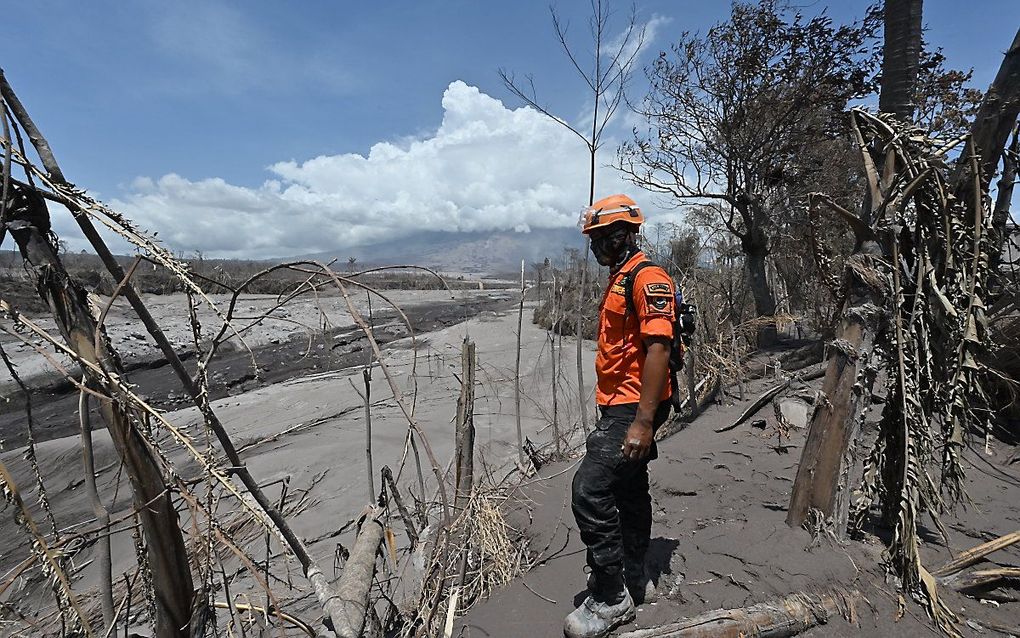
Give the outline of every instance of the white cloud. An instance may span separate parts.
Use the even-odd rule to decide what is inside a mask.
[[[601,48],[603,55],[614,56],[623,49],[619,59],[624,62],[631,59],[637,59],[656,39],[661,29],[672,21],[670,17],[653,14],[651,18],[643,24],[635,24],[633,30],[625,29]]]
[[[208,256],[239,257],[276,257],[331,250],[397,239],[425,230],[464,231],[526,230],[574,226],[588,193],[588,157],[584,145],[566,129],[529,108],[507,109],[501,102],[458,80],[443,92],[444,121],[433,134],[395,143],[379,142],[366,155],[346,154],[279,162],[268,168],[274,177],[255,189],[232,185],[219,178],[189,180],[173,173],[156,179],[141,176],[131,183],[127,194],[109,203],[143,228],[156,232],[170,248],[188,253],[199,250]],[[598,193],[632,191],[611,168],[601,168],[597,178]],[[607,141],[599,161],[610,163],[615,142]]]

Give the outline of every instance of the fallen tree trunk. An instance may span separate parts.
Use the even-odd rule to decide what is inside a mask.
[[[744,608],[715,610],[673,623],[654,628],[638,630],[621,634],[618,638],[782,638],[796,635],[818,625],[825,624],[833,617],[842,617],[852,623],[856,621],[856,604],[861,598],[860,592],[853,590],[834,590],[816,596],[800,593],[791,595],[779,600],[752,605]]]
[[[961,593],[969,595],[976,595],[1004,585],[1016,587],[1020,582],[1020,568],[1014,567],[997,567],[981,570],[976,570],[939,579],[940,584],[951,588]]]
[[[326,577],[317,566],[312,566],[307,575],[313,586],[320,604],[332,622],[333,630],[339,638],[357,638],[361,636],[368,610],[370,588],[374,580],[376,557],[384,535],[384,527],[380,517],[383,510],[373,507],[364,520],[353,548],[335,587],[331,585]]]
[[[752,405],[747,408],[733,424],[716,429],[715,433],[722,433],[736,428],[752,416],[784,390],[789,387],[793,380],[807,381],[818,379],[825,375],[825,369],[820,369],[809,374],[803,377],[795,376],[765,391]]]
[[[947,577],[981,561],[990,554],[1020,542],[1020,529],[972,548],[963,552],[954,559],[932,573],[938,577]]]

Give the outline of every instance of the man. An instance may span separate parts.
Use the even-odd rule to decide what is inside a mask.
[[[650,263],[637,246],[637,232],[645,219],[635,201],[624,195],[613,195],[597,202],[586,211],[582,231],[591,239],[591,250],[600,265],[610,268],[610,277],[599,308],[596,397],[601,417],[586,441],[586,454],[572,482],[572,507],[581,538],[587,547],[587,562],[591,570],[588,599],[566,618],[564,633],[569,638],[600,638],[635,617],[635,602],[650,601],[655,586],[645,574],[645,557],[651,533],[651,508],[647,464],[657,456],[653,433],[667,419],[670,407],[669,360],[673,332],[674,298],[673,282],[663,269]]]

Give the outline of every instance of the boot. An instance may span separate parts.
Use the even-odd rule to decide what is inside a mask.
[[[591,593],[582,604],[567,617],[564,626],[564,635],[568,638],[603,638],[611,633],[616,627],[631,622],[635,617],[634,603],[625,585],[621,566],[594,569]]]
[[[636,564],[627,563],[625,570],[625,576],[626,588],[631,595],[635,605],[641,605],[647,603],[652,603],[657,601],[657,593],[656,584],[649,575],[643,561]]]

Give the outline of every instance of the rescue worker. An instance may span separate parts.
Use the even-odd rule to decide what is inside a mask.
[[[572,482],[572,508],[580,535],[587,548],[589,597],[565,620],[564,633],[569,638],[599,638],[635,618],[635,605],[652,599],[656,589],[645,570],[645,555],[649,544],[652,521],[647,466],[657,455],[653,434],[670,414],[669,358],[673,332],[674,304],[673,281],[663,269],[650,263],[637,246],[637,234],[644,218],[637,204],[625,195],[614,195],[598,201],[585,211],[582,232],[591,238],[591,250],[599,264],[610,269],[609,279],[599,307],[596,398],[601,416],[586,441],[586,453]]]

